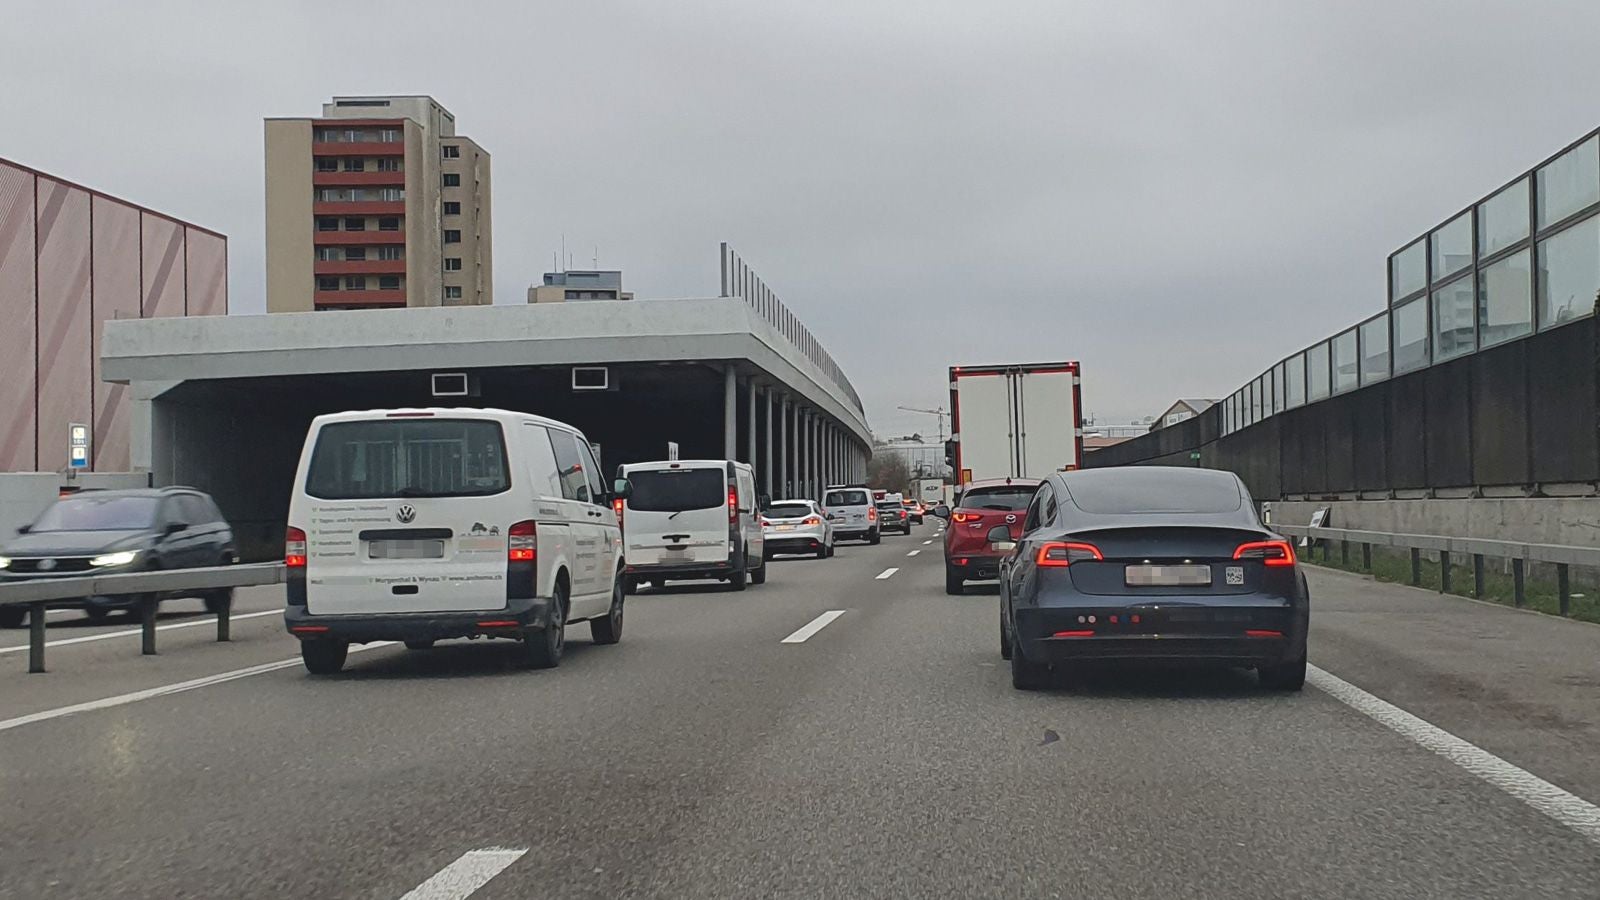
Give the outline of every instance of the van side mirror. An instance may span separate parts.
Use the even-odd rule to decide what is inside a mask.
[[[933,516],[943,519],[949,519],[951,512],[950,507],[941,503],[933,509]]]
[[[987,541],[997,550],[1006,551],[1014,550],[1016,545],[1011,536],[1009,527],[1005,525],[998,525],[990,529],[986,536]]]
[[[631,482],[625,478],[619,478],[614,481],[613,488],[613,497],[625,500],[631,497],[632,493],[632,489]]]
[[[24,535],[30,533],[31,529],[31,525],[25,524],[16,528],[18,535]]]

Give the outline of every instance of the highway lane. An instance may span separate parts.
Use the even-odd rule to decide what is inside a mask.
[[[346,676],[313,680],[294,667],[161,698],[0,732],[0,897],[334,896],[400,897],[475,849],[523,848],[472,897],[969,896],[1593,897],[1600,880],[1600,852],[1571,830],[1314,689],[1297,696],[1259,694],[1247,673],[1152,673],[1089,680],[1036,696],[1013,692],[995,648],[995,597],[978,586],[960,599],[943,595],[937,545],[911,558],[933,528],[874,547],[844,547],[833,561],[775,562],[770,583],[738,594],[710,587],[672,588],[630,598],[626,637],[618,647],[589,647],[579,626],[561,669],[521,672],[502,647],[460,644],[420,653],[389,647],[354,656]],[[1348,611],[1313,621],[1313,660],[1359,684],[1371,668],[1352,643],[1394,591],[1313,573],[1314,590]],[[118,689],[97,673],[109,659],[78,670],[65,658],[57,674],[0,680],[5,690],[60,678],[78,693]],[[209,662],[212,672],[293,655],[288,638],[263,636]],[[146,660],[151,669],[183,666],[208,648]],[[798,643],[782,641],[830,611],[843,611]],[[107,643],[61,649],[61,654],[98,654]]]

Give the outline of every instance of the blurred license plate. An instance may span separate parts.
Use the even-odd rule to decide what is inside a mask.
[[[1212,582],[1212,575],[1210,565],[1132,565],[1125,568],[1125,584],[1131,586],[1209,586]]]
[[[775,526],[775,531],[790,531],[794,530],[795,526],[791,524],[780,524]]]
[[[444,558],[444,542],[440,540],[377,540],[369,542],[369,559],[427,559]]]

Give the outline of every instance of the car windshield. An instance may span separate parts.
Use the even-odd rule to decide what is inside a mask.
[[[1005,486],[972,488],[963,494],[960,503],[961,508],[1006,511],[1022,510],[1026,508],[1037,489],[1032,486],[1005,485]]]
[[[159,505],[159,498],[150,496],[91,496],[83,495],[59,500],[47,509],[30,528],[34,532],[106,531],[144,530],[152,528]]]
[[[842,490],[828,493],[825,498],[825,506],[832,507],[862,506],[870,503],[866,490]]]
[[[627,503],[628,508],[635,511],[660,512],[676,512],[714,508],[727,504],[727,477],[723,470],[707,468],[683,468],[635,471],[629,474],[628,478],[632,486],[632,494]]]
[[[806,504],[779,504],[769,507],[764,514],[769,518],[777,519],[792,518],[801,518],[811,514],[812,510]]]
[[[306,493],[320,499],[355,499],[488,496],[508,490],[509,480],[502,430],[498,422],[485,420],[445,419],[378,419],[363,421],[329,423],[320,430],[307,474]]]
[[[1074,505],[1085,512],[1100,514],[1147,514],[1160,513],[1193,514],[1234,512],[1241,508],[1243,500],[1237,481],[1231,474],[1207,471],[1190,471],[1179,468],[1148,466],[1116,471],[1096,472],[1086,477],[1068,479],[1068,491]]]

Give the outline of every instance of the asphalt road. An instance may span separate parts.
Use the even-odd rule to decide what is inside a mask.
[[[132,634],[51,647],[51,674],[25,675],[24,632],[0,634],[0,897],[461,897],[487,898],[1016,897],[1427,897],[1600,897],[1600,810],[1587,833],[1584,807],[1599,799],[1600,629],[1313,570],[1312,663],[1416,716],[1513,772],[1419,741],[1352,698],[1310,686],[1300,695],[1262,694],[1248,672],[1137,672],[1095,677],[1040,694],[1015,693],[997,651],[994,589],[945,596],[934,524],[874,547],[844,546],[832,561],[776,561],[768,584],[736,594],[708,583],[630,597],[623,643],[592,647],[578,625],[559,670],[521,671],[505,644],[455,642],[421,653],[390,645],[355,654],[341,677],[307,677],[275,614],[238,621],[233,644],[212,644],[208,624],[163,631],[160,657],[141,657]],[[130,623],[73,627],[70,615],[50,628],[52,641],[132,630]],[[240,595],[244,613],[274,609],[282,594],[267,588]],[[64,708],[123,697],[70,715]],[[1553,798],[1537,778],[1571,792]]]

